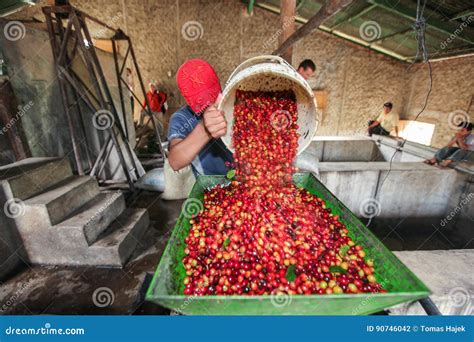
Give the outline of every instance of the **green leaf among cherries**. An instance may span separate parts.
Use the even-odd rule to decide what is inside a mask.
[[[232,180],[235,176],[236,172],[235,169],[232,169],[228,171],[226,175],[226,178],[230,180]]]
[[[330,272],[333,273],[339,273],[344,274],[348,272],[343,268],[339,266],[330,266],[329,269]]]
[[[292,282],[296,279],[296,275],[295,270],[296,269],[295,265],[290,265],[287,270],[286,273],[285,278],[286,278],[288,282]]]
[[[230,243],[230,237],[227,237],[223,244],[223,247],[226,248]]]

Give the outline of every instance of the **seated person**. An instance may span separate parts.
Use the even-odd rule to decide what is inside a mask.
[[[370,137],[373,134],[388,136],[392,130],[395,130],[396,136],[398,139],[398,122],[399,118],[397,114],[392,112],[393,104],[390,102],[388,102],[383,105],[383,109],[382,113],[378,116],[376,120],[370,120],[368,123],[368,133]]]
[[[425,161],[424,162],[430,165],[439,164],[445,168],[453,162],[459,162],[467,158],[474,150],[474,134],[472,134],[472,130],[473,124],[471,123],[463,122],[458,125],[460,128],[455,135],[446,146],[437,151],[433,158]]]
[[[227,124],[223,111],[217,109],[221,91],[219,80],[213,68],[206,61],[199,59],[192,59],[187,61],[178,69],[176,78],[179,89],[187,104],[172,115],[170,120],[168,133],[169,149],[168,161],[172,169],[177,171],[191,164],[194,175],[225,175],[229,169],[228,165],[232,162],[232,155],[220,138],[226,134]]]

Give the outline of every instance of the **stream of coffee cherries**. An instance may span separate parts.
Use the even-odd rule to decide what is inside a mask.
[[[192,217],[189,233],[185,240],[186,245],[183,263],[186,271],[184,295],[259,295],[281,293],[292,295],[386,292],[375,277],[373,261],[367,258],[363,248],[349,237],[347,228],[322,200],[304,189],[297,188],[292,182],[293,164],[298,148],[297,103],[293,92],[258,92],[238,91],[235,96],[233,132],[234,161],[230,184],[217,186],[204,192],[203,210]]]

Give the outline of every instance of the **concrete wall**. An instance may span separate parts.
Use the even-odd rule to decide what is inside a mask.
[[[58,86],[57,86],[52,59],[51,46],[46,32],[31,29],[27,29],[24,38],[16,41],[7,40],[5,35],[0,35],[0,48],[3,52],[13,90],[20,105],[25,107],[29,104],[28,109],[22,117],[22,123],[25,131],[27,142],[33,156],[63,156],[71,150],[69,135]],[[5,24],[0,22],[0,28],[3,32]]]
[[[428,231],[430,235],[433,229],[450,230],[450,240],[456,244],[456,248],[467,248],[474,237],[474,188],[473,183],[474,171],[472,163],[461,164],[454,169],[442,169],[421,163],[424,159],[432,157],[435,149],[412,143],[407,143],[402,150],[395,153],[398,143],[393,139],[376,137],[372,140],[368,138],[340,137],[316,137],[305,152],[305,161],[307,165],[316,164],[320,179],[348,208],[361,218],[368,218],[373,214],[379,229],[384,229],[398,227],[405,231],[414,230],[418,232]],[[379,160],[369,158],[377,155]],[[324,156],[331,156],[330,161]],[[391,234],[389,229],[385,234]]]
[[[315,156],[320,162],[330,162],[367,161],[385,161],[384,157],[380,152],[378,147],[375,141],[367,137],[349,136],[318,136],[313,139],[312,143],[308,146],[307,151]]]
[[[176,107],[183,104],[174,80],[176,70],[185,59],[199,57],[209,60],[214,65],[223,83],[235,66],[248,57],[270,52],[276,47],[278,39],[278,16],[256,7],[253,16],[247,16],[244,4],[236,0],[213,1],[209,0],[194,1],[188,0],[127,0],[81,0],[71,2],[83,10],[113,26],[123,28],[131,36],[146,81],[157,80],[161,88],[170,95],[170,107]],[[404,118],[410,119],[416,115],[423,104],[428,82],[426,66],[415,67],[407,71],[407,65],[377,54],[321,32],[315,32],[296,44],[294,51],[294,65],[304,58],[312,58],[318,65],[318,72],[309,82],[314,89],[327,89],[329,98],[318,135],[350,135],[363,132],[367,120],[377,115],[383,102],[389,100],[394,102],[396,111]],[[458,110],[467,111],[474,84],[474,56],[437,62],[433,62],[433,91],[426,111],[419,120],[437,124],[433,142],[434,146],[442,146],[452,133],[448,120],[449,113]],[[184,31],[190,21],[195,21],[202,27],[200,39],[187,40]],[[47,2],[43,0],[38,6],[17,13],[12,18],[42,18],[39,7]],[[110,34],[92,23],[90,27],[94,36],[103,37]]]
[[[376,200],[381,211],[377,216],[381,218],[397,218],[402,219],[406,217],[416,218],[439,217],[445,216],[449,208],[451,198],[460,192],[462,185],[465,181],[465,177],[461,175],[456,171],[448,169],[442,170],[419,163],[393,163],[389,176],[387,177],[390,167],[389,162],[321,162],[319,166],[321,181],[344,203],[357,215],[364,216],[364,206],[372,199]]]
[[[25,25],[25,33],[24,38],[12,41],[7,39],[5,35],[0,35],[0,48],[3,52],[11,84],[20,105],[29,108],[22,113],[21,118],[27,142],[33,157],[69,156],[70,160],[74,162],[71,140],[65,113],[54,68],[52,52],[48,34],[43,30]],[[91,161],[94,162],[107,136],[107,131],[98,131],[93,124],[94,113],[86,106],[82,105],[82,121],[75,109],[71,111],[77,139],[81,155],[83,159],[83,167],[87,170],[86,155],[86,150],[90,152]],[[98,55],[122,124],[123,116],[121,112],[117,82],[112,55],[103,51],[97,50]],[[114,174],[119,178],[124,178],[122,170],[118,166],[118,156],[114,149],[111,155],[111,160],[106,171],[110,175]],[[88,79],[87,70],[78,57],[74,63],[74,71],[84,79]],[[133,119],[129,114],[126,119],[131,142],[135,141],[135,131],[133,125]],[[0,22],[0,30],[3,32],[5,22]],[[81,121],[85,128],[86,135],[82,134]],[[86,138],[89,145],[88,150],[86,146]],[[126,102],[126,109],[131,106]]]
[[[208,60],[215,68],[223,84],[234,68],[242,61],[252,56],[271,53],[278,43],[279,17],[274,14],[256,7],[253,16],[248,16],[245,5],[237,0],[224,0],[220,1],[208,0],[152,0],[148,1],[136,0],[101,0],[70,1],[79,8],[113,26],[123,28],[132,38],[145,81],[157,80],[161,88],[170,95],[170,107],[177,107],[184,103],[175,85],[175,74],[178,67],[188,58],[199,57]],[[298,43],[294,49],[293,65],[297,66],[300,61],[306,58],[311,58],[316,62],[318,69],[316,75],[308,81],[314,89],[327,89],[329,99],[327,108],[323,115],[322,125],[318,134],[323,135],[345,135],[363,131],[367,120],[377,116],[384,102],[390,100],[394,102],[396,111],[401,110],[405,80],[405,65],[322,32],[315,32]],[[186,39],[186,24],[193,21],[202,27],[201,38],[194,40]],[[108,34],[91,23],[91,30],[94,36],[103,36]],[[24,13],[20,12],[16,16],[42,17],[31,9]]]
[[[237,0],[146,0],[70,0],[77,7],[113,26],[123,28],[132,38],[145,81],[156,80],[162,89],[170,95],[169,106],[176,108],[184,103],[175,85],[175,73],[180,64],[188,58],[199,57],[208,60],[215,68],[223,84],[233,69],[246,58],[270,52],[278,45],[279,17],[274,14],[256,7],[252,16],[247,15],[245,5]],[[303,59],[310,58],[316,62],[318,70],[308,83],[315,89],[324,89],[328,91],[328,103],[317,135],[351,135],[365,132],[366,122],[377,115],[385,101],[392,101],[396,112],[400,113],[402,118],[412,118],[421,106],[427,89],[426,68],[422,67],[407,70],[408,65],[378,54],[322,32],[317,31],[295,44],[293,62],[295,66]],[[474,57],[433,63],[434,91],[429,103],[428,112],[420,119],[436,123],[437,127],[433,141],[435,146],[441,146],[451,133],[446,117],[452,110],[466,110],[474,79]],[[15,14],[14,18],[42,18],[39,6]],[[197,39],[186,39],[185,29],[190,22],[197,22]],[[110,33],[91,23],[92,35],[103,37]]]
[[[419,121],[437,124],[431,145],[437,147],[441,147],[445,145],[453,135],[455,130],[455,126],[460,120],[474,122],[474,106],[471,102],[474,92],[474,56],[445,60],[432,63],[433,87],[426,110],[420,117]],[[421,65],[414,68],[412,73],[410,73],[407,85],[408,95],[405,100],[404,113],[404,118],[413,119],[419,112],[424,104],[429,84],[429,74],[427,65],[421,66]]]

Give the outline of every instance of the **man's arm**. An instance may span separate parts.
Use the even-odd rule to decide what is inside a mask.
[[[223,111],[217,109],[217,105],[212,105],[203,113],[203,119],[185,139],[173,139],[170,143],[170,150],[168,158],[169,163],[173,170],[177,171],[190,164],[204,147],[212,138],[217,139],[225,135],[227,130],[227,123]],[[218,104],[222,96],[220,94],[217,102]]]
[[[457,143],[460,148],[465,150],[468,149],[468,145],[465,142],[465,141],[464,137],[460,137],[457,139]]]
[[[203,122],[200,122],[185,139],[174,139],[170,142],[168,160],[170,165],[173,170],[177,171],[190,164],[199,153],[210,140],[212,136],[207,132]]]
[[[374,120],[372,124],[368,126],[368,128],[372,128],[380,124],[380,122],[376,120]]]
[[[458,140],[457,142],[458,138],[456,134],[452,139],[448,142],[447,147],[452,147],[456,144],[458,144]]]

